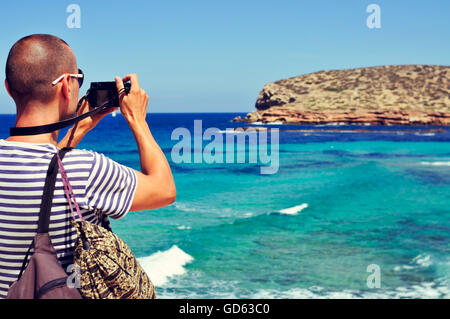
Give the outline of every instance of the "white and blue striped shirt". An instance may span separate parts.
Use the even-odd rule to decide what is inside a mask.
[[[17,142],[11,142],[0,139],[0,299],[6,297],[9,286],[17,279],[25,255],[36,233],[38,218],[46,174],[51,159],[58,149],[55,145]],[[101,216],[105,214],[115,219],[122,218],[129,211],[137,186],[137,179],[135,171],[112,160],[101,154],[92,151],[73,149],[63,157],[63,164],[84,219],[93,223],[101,224]],[[72,258],[73,249],[77,236],[70,222],[72,218],[60,174],[58,172],[51,214],[49,234],[58,257],[64,269],[73,262]]]

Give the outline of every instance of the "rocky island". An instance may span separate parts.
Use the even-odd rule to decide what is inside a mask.
[[[450,66],[422,65],[393,65],[341,70],[322,71],[281,80],[265,85],[259,95],[256,102],[256,110],[248,114],[244,118],[236,117],[233,121],[250,123],[317,124],[323,124],[398,125],[450,125]]]

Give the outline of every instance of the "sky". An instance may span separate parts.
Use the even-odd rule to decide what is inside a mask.
[[[257,1],[248,0],[206,1],[147,1],[55,0],[2,1],[0,16],[0,78],[4,80],[6,59],[11,46],[21,37],[35,33],[48,33],[61,37],[71,46],[86,77],[81,93],[94,81],[113,81],[115,75],[123,76],[129,73],[138,73],[141,85],[150,95],[149,112],[248,112],[253,110],[257,96],[264,84],[293,76],[324,70],[398,64],[427,64],[450,65],[450,1],[446,0],[373,0]],[[15,113],[15,105],[2,84],[0,91],[0,113]],[[71,14],[65,10],[72,3],[80,6],[80,28],[69,28],[66,21]],[[365,11],[370,4],[377,4],[380,9],[380,28],[368,28],[366,20],[373,13]]]

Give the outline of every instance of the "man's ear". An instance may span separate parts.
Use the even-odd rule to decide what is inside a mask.
[[[71,93],[71,89],[68,80],[69,76],[67,75],[61,80],[62,88],[62,92],[64,96],[66,99],[70,99]]]
[[[12,99],[12,95],[10,89],[9,84],[6,78],[5,80],[5,87],[8,93],[11,97]]]

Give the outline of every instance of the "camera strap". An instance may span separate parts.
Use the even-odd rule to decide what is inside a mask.
[[[16,136],[35,135],[49,133],[64,128],[80,121],[89,116],[94,115],[110,107],[109,105],[103,105],[79,116],[75,117],[71,119],[65,120],[55,123],[38,126],[26,127],[10,127],[10,136]],[[79,102],[77,108],[77,112],[80,107],[82,103],[86,98],[87,94],[81,98]]]

